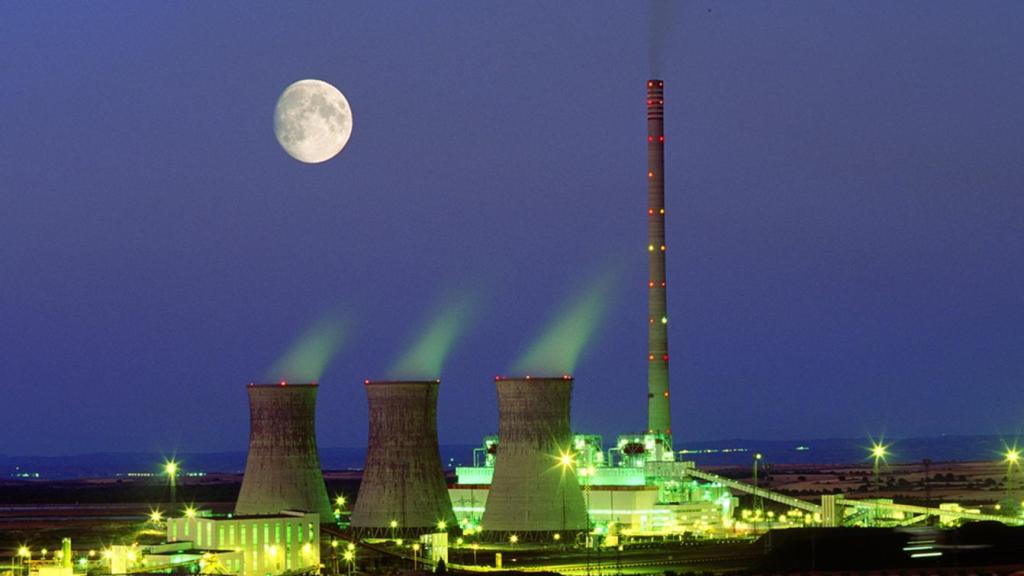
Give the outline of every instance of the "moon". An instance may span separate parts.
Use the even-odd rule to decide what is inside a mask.
[[[295,159],[305,163],[321,163],[334,157],[345,147],[351,135],[352,127],[352,115],[350,106],[344,95],[333,85],[318,79],[304,79],[293,83],[286,88],[277,101],[274,114],[274,129],[276,138],[284,150]]]

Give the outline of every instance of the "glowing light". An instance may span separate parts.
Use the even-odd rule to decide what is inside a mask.
[[[339,544],[340,543],[336,540],[332,540],[330,545],[331,545],[332,548],[337,548]]]
[[[661,319],[661,323],[663,324],[667,324],[667,317],[663,316]]]
[[[166,461],[164,465],[164,471],[167,476],[172,477],[177,475],[178,469],[178,463],[172,459],[173,460]]]
[[[446,521],[442,520],[441,520],[437,522],[437,529],[440,531],[444,531],[447,529],[447,525]]]
[[[559,541],[561,539],[561,535],[559,533],[555,533],[553,536],[553,538],[555,541]]]
[[[185,508],[184,513],[185,517],[190,519],[195,518],[196,514],[196,510],[193,506],[189,506]]]
[[[1015,445],[1014,447],[1008,448],[1004,455],[1004,461],[1012,466],[1018,464],[1021,458],[1021,454]]]
[[[336,497],[335,502],[338,507],[344,507],[346,503],[346,499],[344,495],[340,495]]]
[[[648,177],[651,178],[655,177],[654,176],[654,173],[651,171],[648,172]]]
[[[272,545],[267,547],[267,551],[268,553],[271,557],[275,557],[277,555],[278,549],[276,545]]]
[[[565,468],[573,466],[574,459],[573,454],[568,452],[562,452],[559,457],[559,465]]]
[[[648,249],[651,252],[655,251],[654,250],[654,246],[653,244],[649,244]]]
[[[354,557],[354,553],[352,551],[346,550],[343,554],[343,556],[344,560],[348,561],[352,561]]]
[[[666,249],[666,247],[665,245],[661,245],[660,248],[660,249],[663,253]]]
[[[27,547],[23,546],[22,546],[18,548],[17,555],[21,557],[26,557],[30,556],[30,551]]]
[[[312,548],[311,544],[307,542],[307,543],[304,544],[302,548],[302,552],[307,555],[311,553],[312,552]]]
[[[162,521],[163,517],[162,513],[159,509],[155,509],[150,512],[149,517],[150,521],[154,523],[158,523]]]
[[[871,450],[871,455],[876,461],[880,459],[884,460],[888,454],[887,450],[888,446],[881,443],[873,443]]]
[[[395,529],[393,528],[397,528],[398,524],[397,520],[391,520],[389,524],[390,528]]]
[[[510,536],[509,540],[511,544],[515,544],[517,543],[519,539],[517,535],[514,534]]]
[[[416,552],[418,552],[420,549],[420,545],[419,543],[415,543],[412,545],[412,549]]]

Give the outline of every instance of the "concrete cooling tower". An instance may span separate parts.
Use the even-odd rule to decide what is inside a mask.
[[[362,481],[351,517],[351,526],[360,533],[368,535],[407,536],[436,530],[440,521],[452,528],[457,526],[440,459],[436,422],[436,411],[439,381],[365,381],[369,404],[369,444]]]
[[[316,384],[291,384],[282,382],[277,384],[249,384],[248,391],[250,406],[250,439],[245,473],[234,511],[236,515],[277,515],[283,510],[298,510],[318,513],[322,523],[332,522],[333,515],[320,467],[315,431]]]
[[[486,534],[501,538],[508,534],[515,534],[521,539],[549,539],[554,532],[563,536],[587,529],[588,521],[584,499],[574,468],[575,460],[570,453],[573,444],[570,423],[570,404],[573,381],[569,376],[559,378],[496,379],[499,413],[499,440],[492,481],[482,521]]]

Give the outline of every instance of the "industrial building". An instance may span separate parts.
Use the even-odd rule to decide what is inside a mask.
[[[167,519],[167,546],[153,551],[158,556],[167,556],[167,564],[174,564],[174,557],[186,553],[201,553],[203,562],[212,566],[203,573],[228,573],[246,576],[260,576],[302,572],[317,569],[320,563],[320,518],[318,514],[298,511],[282,511],[273,515],[217,517],[191,512],[182,517]],[[149,565],[159,564],[152,553],[146,557]]]
[[[437,530],[437,526],[455,526],[456,521],[449,496],[440,457],[436,423],[436,413],[440,381],[367,381],[365,387],[369,402],[369,443],[361,485],[351,518],[351,527],[365,535],[413,535]]]
[[[244,477],[234,511],[236,515],[277,515],[283,510],[298,510],[320,514],[320,521],[329,522],[334,518],[322,475],[316,441],[315,415],[317,384],[293,384],[283,381],[275,384],[249,384],[250,428],[249,446]]]

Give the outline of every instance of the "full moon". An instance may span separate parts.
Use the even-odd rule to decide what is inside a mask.
[[[277,140],[285,151],[294,158],[304,163],[321,163],[337,155],[349,140],[352,129],[352,113],[347,99],[337,88],[326,82],[314,79],[305,79],[296,82],[287,87],[277,101],[274,116],[274,129]]]

